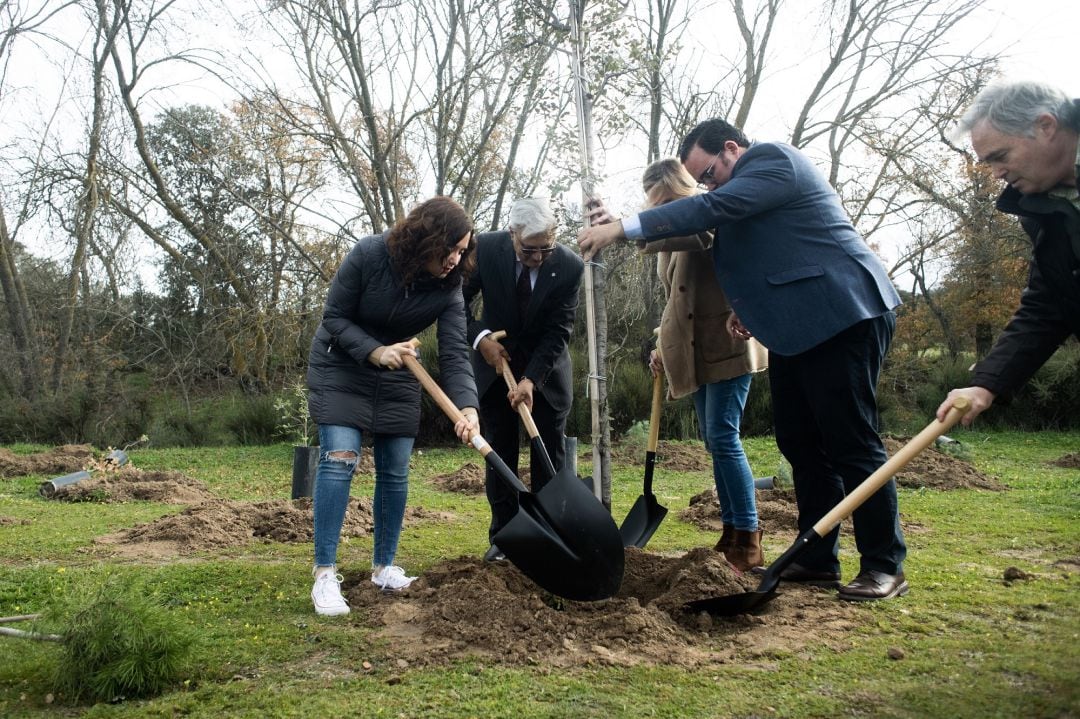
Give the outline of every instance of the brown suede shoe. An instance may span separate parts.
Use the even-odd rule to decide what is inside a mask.
[[[721,537],[713,549],[716,551],[726,554],[733,545],[734,539],[734,526],[725,524],[723,527]]]
[[[841,576],[839,572],[811,570],[795,562],[780,572],[780,577],[782,581],[804,584],[831,589],[839,589]]]
[[[909,590],[909,586],[902,572],[896,575],[892,575],[872,570],[863,571],[851,582],[840,589],[838,594],[839,598],[848,601],[876,601],[905,595]]]
[[[740,572],[746,572],[765,564],[761,545],[762,529],[752,530],[743,530],[735,529],[733,533],[733,540],[728,550],[724,554],[729,563]]]

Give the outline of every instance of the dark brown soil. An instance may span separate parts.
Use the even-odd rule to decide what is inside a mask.
[[[682,444],[659,440],[656,453],[656,465],[671,471],[711,471],[711,459],[705,450],[703,444]],[[644,466],[647,452],[645,446],[630,442],[622,442],[613,446],[611,452],[612,462],[625,465]],[[592,457],[588,454],[583,456],[584,461],[591,461]]]
[[[941,490],[970,489],[978,489],[994,491],[1002,491],[1007,488],[998,480],[982,473],[966,462],[931,447],[916,455],[895,478],[899,486],[909,488],[925,488]],[[887,452],[892,457],[910,438],[887,436],[883,438]]]
[[[482,466],[469,462],[456,471],[446,474],[436,475],[431,480],[436,487],[443,491],[473,495],[485,493],[485,471]]]
[[[797,533],[797,509],[793,490],[789,489],[756,490],[756,501],[761,526],[769,533]],[[680,519],[707,531],[722,532],[719,505],[715,488],[710,488],[691,498],[688,507],[679,513]]]
[[[91,501],[108,503],[134,501],[148,501],[175,504],[197,504],[214,498],[213,493],[200,481],[191,478],[178,471],[143,471],[128,464],[114,471],[97,471],[88,479],[58,488],[50,499],[73,502]]]
[[[50,477],[59,476],[87,469],[94,456],[94,449],[89,445],[62,445],[45,452],[26,455],[18,455],[5,448],[0,448],[0,478],[38,474]]]
[[[835,599],[835,594],[797,587],[785,590],[758,615],[721,618],[687,612],[682,605],[689,600],[740,593],[757,586],[757,579],[737,574],[718,553],[701,547],[674,559],[631,548],[626,550],[626,569],[621,589],[614,598],[592,603],[559,600],[536,586],[509,563],[487,564],[473,557],[448,560],[424,572],[407,591],[383,595],[363,575],[347,576],[344,591],[354,610],[366,624],[381,626],[380,634],[389,644],[400,669],[412,664],[441,664],[465,658],[506,665],[527,665],[554,670],[574,666],[655,664],[688,666],[766,661],[778,652],[789,652],[811,643],[839,648],[848,646],[843,632],[855,626],[858,610]]]
[[[1064,455],[1053,461],[1049,462],[1049,465],[1066,468],[1080,468],[1080,452],[1075,452]]]
[[[108,546],[127,556],[162,557],[243,545],[258,540],[292,543],[312,542],[313,538],[312,500],[308,498],[293,500],[273,500],[258,502],[240,502],[221,500],[204,501],[181,512],[98,539],[98,544]],[[373,528],[371,499],[363,497],[352,499],[347,510],[342,532],[342,537],[357,537],[369,535]],[[406,510],[405,522],[430,520],[447,521],[453,517],[448,513],[432,511],[421,507],[411,507]]]

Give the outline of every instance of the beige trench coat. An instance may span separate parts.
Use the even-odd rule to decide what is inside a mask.
[[[642,254],[657,254],[657,273],[665,288],[667,300],[661,321],[658,344],[668,381],[669,398],[676,399],[690,394],[702,385],[761,371],[767,367],[767,350],[754,339],[746,341],[733,338],[726,328],[726,323],[733,310],[716,279],[711,249],[712,235],[703,233],[695,236],[673,238],[640,244]]]

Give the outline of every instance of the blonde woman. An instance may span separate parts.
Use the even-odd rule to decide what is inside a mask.
[[[657,269],[667,297],[658,340],[659,353],[653,352],[649,362],[654,375],[662,371],[667,375],[670,398],[674,399],[693,393],[699,424],[707,448],[712,457],[714,478],[724,530],[716,547],[741,572],[764,564],[752,474],[740,440],[740,425],[753,373],[767,367],[767,352],[756,340],[733,338],[726,325],[733,311],[716,278],[711,251],[712,235],[705,233],[638,244],[643,254],[657,254]],[[701,192],[677,158],[655,161],[644,172],[642,181],[649,208]]]

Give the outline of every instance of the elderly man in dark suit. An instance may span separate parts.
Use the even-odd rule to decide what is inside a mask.
[[[474,349],[473,362],[480,402],[481,432],[505,463],[517,472],[519,443],[518,405],[524,403],[532,413],[541,438],[557,470],[564,462],[563,435],[572,400],[572,375],[568,346],[576,311],[584,262],[574,253],[555,242],[556,220],[545,197],[516,200],[511,209],[508,230],[477,235],[476,269],[464,290],[465,302],[471,307],[477,296],[482,296],[482,311],[478,320],[471,313],[467,335]],[[516,514],[516,495],[488,468],[485,487],[492,511],[489,539]],[[538,491],[549,479],[539,457],[530,454],[531,490]],[[517,391],[509,392],[499,370],[501,360],[509,363],[517,383]],[[504,558],[496,546],[492,544],[484,558],[491,562]],[[502,340],[493,340],[491,334],[501,330],[507,333]]]
[[[901,302],[884,268],[851,223],[835,190],[802,151],[784,143],[749,142],[742,131],[719,118],[700,123],[686,136],[679,150],[683,166],[709,192],[665,204],[619,221],[591,226],[579,233],[579,244],[587,260],[599,249],[621,238],[650,241],[714,230],[713,256],[716,275],[734,310],[728,329],[737,337],[756,337],[769,351],[769,370],[776,439],[779,449],[792,464],[800,531],[806,531],[887,459],[877,426],[876,382],[896,324],[893,308]],[[840,598],[855,601],[887,599],[908,592],[902,566],[907,551],[900,528],[895,484],[891,481],[854,512],[854,533],[861,558],[859,575],[840,589]],[[802,564],[789,567],[781,576],[786,580],[839,586],[838,528],[802,556]]]

